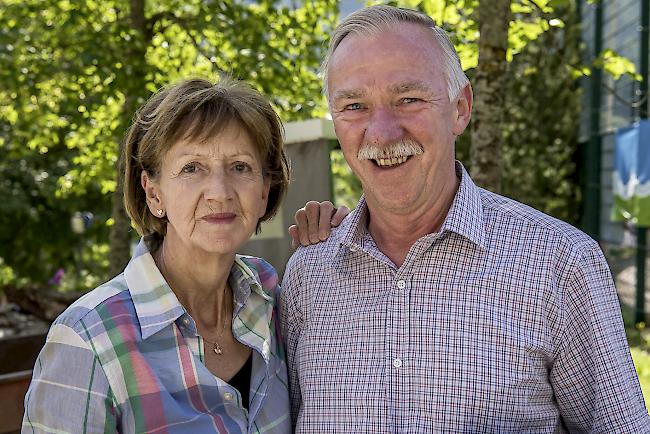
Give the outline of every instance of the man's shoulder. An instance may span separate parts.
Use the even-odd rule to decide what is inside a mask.
[[[519,237],[529,237],[577,249],[593,248],[598,246],[597,242],[585,233],[572,225],[515,200],[489,191],[484,189],[480,189],[486,227],[489,231],[499,231]]]
[[[327,281],[329,275],[334,262],[338,260],[337,255],[342,247],[342,242],[346,232],[346,228],[342,225],[332,229],[331,235],[324,241],[308,246],[301,246],[294,252],[287,263],[282,282],[282,291],[286,297],[289,292],[294,296],[296,292],[306,292],[310,293]],[[344,219],[344,224],[347,223]]]
[[[343,224],[336,228],[332,228],[330,236],[324,241],[307,246],[300,246],[292,255],[289,260],[287,267],[294,266],[304,267],[307,266],[317,266],[320,264],[326,264],[330,263],[333,257],[340,250],[346,228],[343,225],[348,222],[344,220]]]

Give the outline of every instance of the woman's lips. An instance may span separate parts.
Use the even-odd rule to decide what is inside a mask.
[[[214,213],[202,217],[202,221],[203,220],[209,223],[219,224],[220,223],[228,223],[232,222],[236,218],[236,214],[232,213]]]

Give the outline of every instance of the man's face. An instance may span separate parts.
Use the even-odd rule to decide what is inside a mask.
[[[447,90],[447,82],[442,66],[442,52],[430,31],[418,25],[405,23],[371,36],[350,34],[342,41],[330,59],[328,77],[328,94],[334,126],[346,160],[362,183],[368,204],[371,209],[381,209],[394,214],[406,214],[421,211],[432,205],[445,186],[456,182],[454,163],[454,138],[463,131],[469,121],[471,106],[471,91],[468,86],[457,98],[450,102]]]

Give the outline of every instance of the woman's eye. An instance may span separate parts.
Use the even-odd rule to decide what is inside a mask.
[[[237,172],[241,172],[242,173],[247,172],[251,170],[251,166],[249,164],[242,162],[238,162],[233,165],[233,169]]]
[[[198,169],[198,167],[196,163],[188,163],[181,169],[181,173],[186,174],[190,174],[195,173]]]

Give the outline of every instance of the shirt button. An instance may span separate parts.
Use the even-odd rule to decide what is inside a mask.
[[[402,365],[402,360],[399,358],[395,358],[393,361],[393,366],[396,368],[400,368]]]
[[[357,246],[353,244],[352,246],[351,244],[349,248],[351,252],[355,252],[359,249],[358,248]]]
[[[406,286],[406,282],[404,280],[401,280],[397,281],[397,287],[400,289],[404,289]]]
[[[225,400],[229,400],[228,401],[232,400],[233,396],[233,394],[229,392],[225,392],[223,396]]]
[[[184,318],[182,321],[184,325],[189,326],[190,322],[191,321],[187,318]]]

